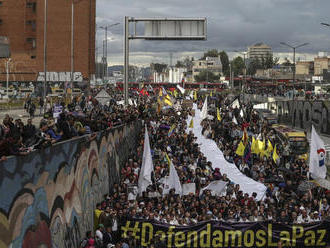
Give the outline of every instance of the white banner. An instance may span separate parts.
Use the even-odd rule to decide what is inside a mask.
[[[244,193],[248,193],[251,197],[253,192],[257,192],[257,200],[261,200],[264,196],[267,189],[265,185],[254,180],[246,176],[238,169],[236,165],[227,161],[224,157],[223,153],[218,147],[214,140],[208,139],[201,134],[202,128],[200,124],[201,120],[201,111],[197,109],[196,103],[194,106],[195,113],[194,122],[194,129],[188,129],[191,118],[190,116],[187,120],[187,127],[186,132],[188,133],[192,130],[194,134],[197,138],[197,142],[200,146],[201,151],[207,159],[207,160],[212,162],[213,168],[219,168],[222,174],[226,174],[228,178],[236,184],[240,184],[240,188]]]

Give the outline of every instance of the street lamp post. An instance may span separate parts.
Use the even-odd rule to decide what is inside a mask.
[[[295,94],[295,89],[296,73],[296,65],[295,61],[296,49],[307,45],[310,43],[305,43],[295,46],[290,45],[284,42],[281,42],[280,44],[288,47],[292,49],[293,49],[293,65],[294,63],[293,68],[293,100],[294,102]]]
[[[292,99],[294,102],[295,96],[295,88],[296,72],[296,68],[295,59],[296,49],[301,47],[304,46],[308,45],[310,43],[305,43],[295,46],[290,45],[284,42],[279,43],[292,49],[293,49],[293,65],[294,63],[293,70],[293,95]],[[292,127],[294,127],[294,120],[295,122],[294,118],[295,116],[293,113],[292,118]]]
[[[103,56],[102,60],[103,66],[103,80],[104,82],[104,77],[108,77],[107,59],[107,55],[108,49],[107,45],[108,37],[108,28],[121,24],[119,22],[106,26],[101,26],[100,28],[105,30],[105,40],[103,42]]]
[[[47,77],[47,0],[45,0],[44,3],[44,48],[43,46],[44,50],[44,76],[43,91],[44,109],[44,114],[46,111],[47,105],[46,101],[46,97],[47,91],[46,93]]]
[[[70,84],[71,90],[73,89],[74,73],[74,11],[74,4],[75,4],[73,0],[72,0],[71,7],[71,40],[71,71]],[[67,89],[66,90],[67,92]]]

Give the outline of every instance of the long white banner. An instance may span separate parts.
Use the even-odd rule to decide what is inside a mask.
[[[194,134],[197,138],[197,142],[200,146],[201,151],[207,159],[207,160],[212,162],[213,169],[218,168],[222,174],[227,174],[227,177],[236,184],[240,184],[240,189],[245,193],[247,193],[251,196],[253,192],[257,192],[257,200],[261,200],[264,196],[266,191],[266,186],[246,176],[238,169],[236,165],[227,161],[224,157],[223,153],[218,147],[214,140],[208,139],[202,135],[202,126],[200,125],[201,119],[201,111],[197,109],[197,105],[195,103],[193,107],[195,111],[195,117],[193,117],[194,128],[188,128],[192,117],[188,117],[187,122],[187,133],[192,130]]]

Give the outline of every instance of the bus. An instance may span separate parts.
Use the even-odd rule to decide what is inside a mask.
[[[284,144],[288,143],[290,147],[290,153],[293,155],[305,155],[308,153],[309,147],[308,139],[307,138],[305,132],[297,131],[284,125],[275,124],[271,126],[275,132],[276,138],[276,143],[280,144]]]

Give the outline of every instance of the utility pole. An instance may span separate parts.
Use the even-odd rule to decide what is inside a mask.
[[[108,39],[108,28],[121,24],[119,23],[115,23],[110,25],[105,26],[101,26],[100,28],[105,30],[105,36],[103,42],[103,50],[102,65],[103,65],[102,80],[104,83],[105,78],[109,77],[108,76],[108,64],[107,59],[108,49],[107,45]]]
[[[71,22],[71,75],[70,79],[71,79],[70,85],[71,89],[71,93],[73,90],[74,72],[74,1],[72,0],[71,11],[72,9]],[[72,92],[71,95],[72,97]],[[67,92],[67,89],[66,90]]]
[[[46,97],[47,91],[46,93],[47,79],[47,0],[45,0],[44,3],[44,52],[44,77],[43,90],[44,108],[44,114],[46,111],[47,105],[46,101]]]
[[[129,17],[127,16],[125,16],[124,21],[125,25],[124,34],[124,102],[126,107],[128,104],[128,83],[129,77],[128,79],[129,73]]]
[[[296,66],[295,61],[296,49],[301,47],[304,46],[308,45],[310,43],[304,43],[297,46],[293,46],[288,44],[284,42],[281,42],[279,43],[292,49],[293,49],[293,65],[294,63],[293,68],[293,92],[292,101],[296,100],[295,99],[295,88],[296,72]],[[295,123],[294,114],[292,117],[292,127],[294,127],[294,121]]]
[[[297,46],[293,46],[288,44],[284,42],[281,42],[279,43],[292,49],[293,49],[293,95],[292,99],[294,102],[295,96],[295,89],[296,73],[296,66],[295,61],[296,49],[301,47],[304,46],[308,45],[310,43],[304,43]]]

